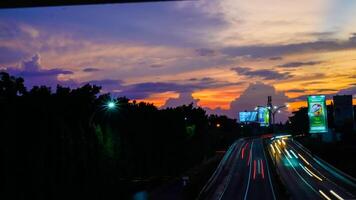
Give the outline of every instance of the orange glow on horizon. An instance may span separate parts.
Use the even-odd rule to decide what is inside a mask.
[[[179,97],[179,93],[173,92],[166,92],[162,93],[153,94],[149,97],[144,99],[138,99],[135,101],[140,102],[144,102],[153,103],[155,106],[160,107],[164,105],[169,98],[177,98]]]

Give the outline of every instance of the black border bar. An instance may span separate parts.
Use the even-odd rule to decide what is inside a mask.
[[[154,2],[161,2],[180,1],[184,1],[182,0],[0,0],[0,9],[9,8],[16,8],[37,7],[58,6],[79,5],[101,4],[127,3],[133,3]]]

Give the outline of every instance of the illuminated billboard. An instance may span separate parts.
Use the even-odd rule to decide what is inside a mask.
[[[249,112],[245,111],[247,112],[239,112],[239,118],[240,122],[256,122],[257,120],[257,112],[255,111]]]
[[[258,110],[258,124],[259,122],[260,126],[264,126],[268,127],[269,125],[269,111],[267,107],[259,107]]]
[[[327,132],[327,117],[326,100],[324,95],[319,95],[317,96],[308,96],[308,112],[310,127],[309,132],[312,133],[318,133]]]

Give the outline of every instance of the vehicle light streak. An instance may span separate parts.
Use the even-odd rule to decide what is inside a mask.
[[[300,178],[310,189],[316,193],[318,193],[307,181],[303,178],[295,168],[286,155],[286,159],[290,165],[296,173]]]
[[[290,151],[293,155],[295,158],[299,158],[298,157],[291,149]]]
[[[279,140],[277,140],[278,144],[281,145],[281,141]]]
[[[328,200],[331,200],[331,198],[326,195],[323,191],[319,190],[319,193]]]
[[[272,144],[270,144],[273,154],[275,154],[275,152],[274,148]]]
[[[307,160],[302,156],[298,153],[298,155],[301,159],[302,157],[302,159],[306,164],[310,165],[308,161],[307,163]]]
[[[287,135],[283,135],[275,136],[275,138],[286,138],[292,136],[289,134]]]
[[[285,147],[286,144],[284,140],[282,138],[282,143]]]
[[[258,163],[257,167],[258,165],[258,170],[257,170],[259,174],[261,173],[260,162],[260,160],[256,160],[258,161],[257,165]]]
[[[292,159],[292,157],[288,151],[287,149],[284,149],[288,156],[288,157]]]
[[[255,179],[256,175],[256,160],[254,160],[253,169],[253,179]]]
[[[334,195],[337,199],[342,200],[344,200],[342,197],[337,194],[332,190],[330,190],[330,193]]]
[[[263,180],[264,178],[264,169],[263,160],[261,160],[261,165],[262,175]]]
[[[275,146],[279,154],[281,154],[281,152],[278,146],[277,145],[276,143]]]
[[[319,180],[322,181],[322,179],[310,170],[306,167],[304,168],[308,171],[315,177]]]
[[[245,147],[243,147],[241,155],[241,159],[245,158],[244,157],[244,155]]]
[[[308,172],[304,167],[304,166],[299,163],[300,167],[310,176],[313,177],[313,175]]]
[[[252,149],[250,149],[249,155],[247,163],[247,166],[249,166],[251,159],[251,153]]]

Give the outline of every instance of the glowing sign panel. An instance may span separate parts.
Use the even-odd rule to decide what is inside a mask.
[[[258,110],[258,121],[260,124],[260,126],[264,126],[268,127],[269,125],[269,111],[267,107],[259,107]]]
[[[239,118],[240,122],[256,122],[257,120],[257,112],[253,111],[251,112],[239,112]]]
[[[317,96],[308,96],[308,112],[310,127],[309,132],[312,133],[320,133],[327,132],[327,115],[326,104],[326,100],[324,95],[321,95]]]

